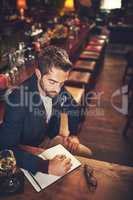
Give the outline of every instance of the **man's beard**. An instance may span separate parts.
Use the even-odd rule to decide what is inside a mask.
[[[39,82],[39,84],[42,90],[46,95],[47,96],[51,98],[53,98],[57,96],[59,94],[55,91],[49,91],[46,89],[44,89],[42,81],[42,78]]]
[[[58,95],[57,92],[53,91],[45,91],[47,97],[48,96],[50,97],[53,98]]]

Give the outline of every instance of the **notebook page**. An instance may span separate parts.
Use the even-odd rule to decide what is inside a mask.
[[[26,170],[22,169],[23,172],[27,178],[33,186],[37,192],[39,192],[43,189],[50,185],[59,179],[60,179],[60,176],[56,176],[43,173],[39,172],[38,172],[34,175],[30,173]],[[51,159],[57,155],[67,155],[65,156],[71,159],[72,166],[71,169],[66,173],[68,173],[81,165],[81,163],[67,150],[61,145],[60,144],[55,146],[45,151],[38,156],[42,157],[44,159]]]
[[[51,159],[57,155],[65,155],[66,157],[71,159],[72,166],[70,170],[68,171],[71,171],[81,165],[80,161],[79,161],[66,149],[60,144],[59,144],[55,146],[50,148],[39,155],[40,157],[48,159]]]

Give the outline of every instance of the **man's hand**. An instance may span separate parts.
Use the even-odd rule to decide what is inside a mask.
[[[63,143],[66,148],[72,152],[72,153],[76,151],[78,147],[80,142],[79,141],[78,137],[77,136],[73,136],[65,137],[63,135]]]
[[[76,136],[69,136],[67,140],[68,142],[67,146],[68,144],[68,150],[69,148],[71,152],[75,152],[76,151],[78,147],[80,142],[79,141],[78,137]]]
[[[69,171],[72,165],[71,163],[71,159],[70,158],[66,158],[66,156],[64,155],[59,155],[55,156],[52,160],[49,161],[48,173],[54,175],[58,176],[62,176],[66,174],[67,172],[68,171]]]

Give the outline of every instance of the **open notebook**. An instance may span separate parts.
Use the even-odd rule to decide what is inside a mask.
[[[59,176],[56,176],[43,173],[39,172],[38,172],[34,175],[27,171],[28,170],[21,169],[27,178],[33,186],[37,192],[39,192],[43,189],[50,185],[62,177]],[[81,165],[80,161],[79,161],[67,150],[60,144],[58,145],[57,145],[44,151],[44,152],[39,155],[41,157],[44,159],[51,159],[57,155],[61,154],[62,155],[66,155],[66,157],[70,158],[72,163],[72,167],[71,168],[67,173],[75,169]]]

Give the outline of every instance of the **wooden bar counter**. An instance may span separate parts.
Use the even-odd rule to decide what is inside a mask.
[[[83,158],[81,157],[76,157],[81,161],[82,165],[82,166],[65,176],[61,179],[47,188],[42,191],[38,193],[34,190],[30,183],[26,180],[25,182],[25,186],[24,193],[7,198],[5,199],[16,200],[27,200],[25,199],[32,200],[56,200],[54,199],[61,200],[116,200],[132,200],[133,198],[133,168],[110,163],[96,160]],[[97,181],[98,184],[96,189],[93,189],[88,186],[84,175],[84,164],[88,164],[90,166],[94,169],[94,176],[96,177]]]

